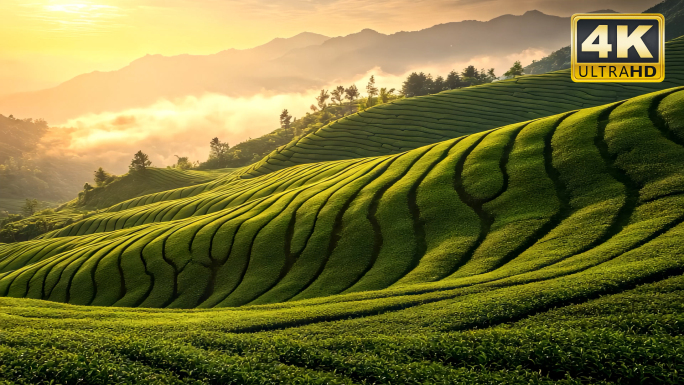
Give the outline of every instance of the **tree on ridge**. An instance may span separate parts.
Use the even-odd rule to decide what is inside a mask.
[[[292,116],[289,113],[287,109],[284,109],[281,114],[280,116],[280,120],[281,128],[286,129],[290,129]]]
[[[369,96],[368,95],[368,100],[365,106],[369,107],[373,106],[373,97],[378,94],[378,89],[375,84],[374,74],[370,78],[366,88],[366,90]]]
[[[147,167],[151,166],[151,161],[149,161],[148,155],[144,153],[140,149],[134,156],[129,167],[130,171],[144,171]]]
[[[354,102],[360,95],[359,91],[355,84],[351,86],[345,90],[345,96],[348,101],[349,99],[350,111],[351,113],[351,109]]]
[[[503,75],[507,77],[511,77],[522,76],[524,73],[524,69],[520,61],[515,61],[514,65]]]
[[[94,180],[96,184],[96,186],[100,187],[103,186],[112,175],[104,170],[101,166],[94,173]]]

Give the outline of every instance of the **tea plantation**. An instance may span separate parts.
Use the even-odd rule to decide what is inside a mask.
[[[87,192],[85,196],[81,195],[80,199],[69,202],[68,206],[84,207],[91,209],[102,209],[132,198],[178,188],[202,184],[207,184],[211,186],[228,181],[236,170],[232,169],[223,169],[199,171],[195,170],[181,170],[174,168],[149,168],[141,173],[130,173],[117,177],[111,182],[103,186]]]
[[[256,164],[243,171],[248,175],[260,175],[289,166],[316,161],[347,159],[396,153],[472,133],[582,108],[593,107],[684,84],[684,36],[666,42],[666,77],[664,83],[572,83],[569,69],[541,75],[528,76],[472,87],[442,92],[438,94],[398,100],[343,118],[275,151]]]
[[[136,197],[32,241],[0,245],[0,383],[339,384],[547,384],[680,384],[684,378],[684,87],[611,85],[573,92],[563,72],[392,103],[352,116],[360,125],[341,134],[355,150],[334,160],[279,166],[264,175],[249,174],[257,168],[230,171],[211,181]],[[525,95],[492,102],[495,90],[521,87],[527,82],[539,82]],[[370,116],[401,106],[421,125],[406,127],[407,115],[398,120]],[[668,54],[670,82],[680,84],[675,50]],[[482,100],[458,111],[456,105],[479,92]],[[340,121],[315,133],[321,137],[340,128]],[[354,135],[377,136],[379,141],[371,145]],[[326,145],[346,152],[341,142],[332,139]],[[306,136],[288,148],[305,148]],[[523,98],[540,98],[547,86],[546,102]],[[440,105],[438,98],[461,100]]]

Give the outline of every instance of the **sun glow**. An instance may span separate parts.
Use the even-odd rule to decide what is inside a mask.
[[[57,32],[100,33],[105,32],[113,25],[111,20],[122,16],[121,9],[113,5],[101,4],[96,4],[91,2],[65,3],[58,3],[50,2],[47,4],[35,4],[37,3],[26,4],[26,7],[30,7],[33,17],[49,24],[50,31]]]
[[[86,4],[81,3],[77,4],[68,4],[46,5],[44,7],[47,11],[73,13],[80,15],[87,15],[93,11],[105,10],[118,9],[117,7],[108,5]]]

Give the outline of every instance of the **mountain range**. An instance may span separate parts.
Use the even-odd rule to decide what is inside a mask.
[[[347,36],[331,38],[313,33],[303,33],[287,39],[276,39],[259,47],[243,50],[230,49],[211,55],[181,55],[177,56],[147,55],[116,71],[83,74],[50,89],[10,95],[0,98],[0,113],[24,117],[40,117],[55,125],[86,113],[99,113],[149,105],[160,99],[168,99],[206,93],[216,93],[232,96],[250,96],[264,92],[283,93],[299,92],[324,86],[335,80],[349,79],[377,68],[392,75],[402,75],[408,71],[434,65],[439,66],[456,65],[481,56],[500,57],[516,54],[530,48],[551,51],[567,42],[567,18],[547,15],[537,11],[529,11],[521,15],[504,15],[488,21],[465,21],[442,24],[418,31],[384,34],[368,29]]]

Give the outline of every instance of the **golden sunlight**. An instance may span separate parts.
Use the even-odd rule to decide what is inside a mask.
[[[55,3],[51,1],[49,4],[40,5],[34,4],[26,5],[38,8],[34,9],[35,17],[44,21],[52,24],[54,30],[68,32],[70,31],[82,33],[87,32],[103,32],[110,25],[111,19],[122,16],[120,8],[112,5],[100,4],[95,4],[90,2],[68,3]]]

